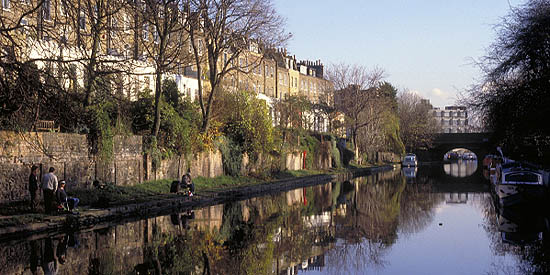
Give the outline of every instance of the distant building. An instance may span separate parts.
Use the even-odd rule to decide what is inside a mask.
[[[471,126],[469,122],[468,112],[466,106],[445,106],[445,108],[441,109],[437,107],[432,108],[432,114],[440,126],[440,133],[471,133],[473,128]]]

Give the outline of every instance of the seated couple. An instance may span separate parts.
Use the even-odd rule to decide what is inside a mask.
[[[59,182],[59,187],[56,192],[56,196],[57,200],[59,207],[63,208],[65,210],[70,211],[72,212],[77,206],[79,202],[79,199],[77,198],[67,196],[65,189],[66,182],[63,180]]]
[[[192,197],[195,191],[195,188],[194,184],[191,179],[191,175],[188,173],[183,176],[181,181],[173,181],[171,185],[171,193],[188,193],[186,194]],[[188,190],[183,190],[186,189]]]

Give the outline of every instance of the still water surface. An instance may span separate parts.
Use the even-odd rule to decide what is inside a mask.
[[[488,186],[479,171],[468,176],[471,164],[465,168],[456,163],[453,167],[425,166],[411,170],[396,170],[343,182],[330,183],[262,197],[136,221],[84,232],[73,232],[38,240],[15,240],[0,244],[0,274],[41,274],[52,271],[62,274],[209,274],[265,274],[544,274],[548,272],[548,241],[544,239],[548,233],[548,217],[537,215],[538,209],[495,209]],[[454,174],[448,171],[460,171]]]

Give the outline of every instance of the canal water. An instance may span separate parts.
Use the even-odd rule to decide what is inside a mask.
[[[334,182],[272,195],[134,221],[77,232],[67,232],[46,238],[7,241],[0,244],[0,274],[43,274],[54,270],[58,274],[339,274],[548,274],[550,259],[548,245],[548,216],[540,215],[539,209],[500,209],[494,206],[489,187],[476,163],[462,162],[389,171],[344,182]]]

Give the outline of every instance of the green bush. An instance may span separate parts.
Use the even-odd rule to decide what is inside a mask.
[[[301,142],[303,152],[304,151],[306,151],[306,169],[313,169],[314,162],[314,158],[318,151],[320,143],[319,140],[314,137],[310,135],[305,135]]]
[[[222,137],[216,142],[216,144],[220,151],[222,155],[222,159],[224,170],[224,174],[232,176],[236,176],[240,175],[242,164],[243,151],[240,145],[234,141],[230,138]]]
[[[218,104],[223,111],[221,115],[222,129],[225,136],[230,139],[241,147],[242,151],[247,153],[252,159],[261,153],[270,153],[274,148],[274,132],[272,122],[267,103],[263,100],[256,98],[255,94],[244,91],[233,93],[228,93],[222,94]]]
[[[340,168],[342,167],[342,163],[340,155],[340,151],[337,147],[337,141],[335,137],[332,137],[331,142],[330,140],[331,146],[332,163],[332,167],[336,168]]]
[[[154,154],[153,159],[159,159],[163,157],[169,157],[174,154],[183,155],[190,155],[200,147],[196,143],[199,132],[200,115],[195,104],[187,100],[179,100],[176,87],[172,80],[167,80],[163,82],[164,92],[160,103],[161,115],[161,123],[159,135],[156,140],[151,139],[147,141],[147,150]],[[137,101],[133,103],[132,110],[133,117],[132,126],[135,133],[146,136],[150,134],[154,120],[154,99],[150,90],[144,90],[138,97]]]

